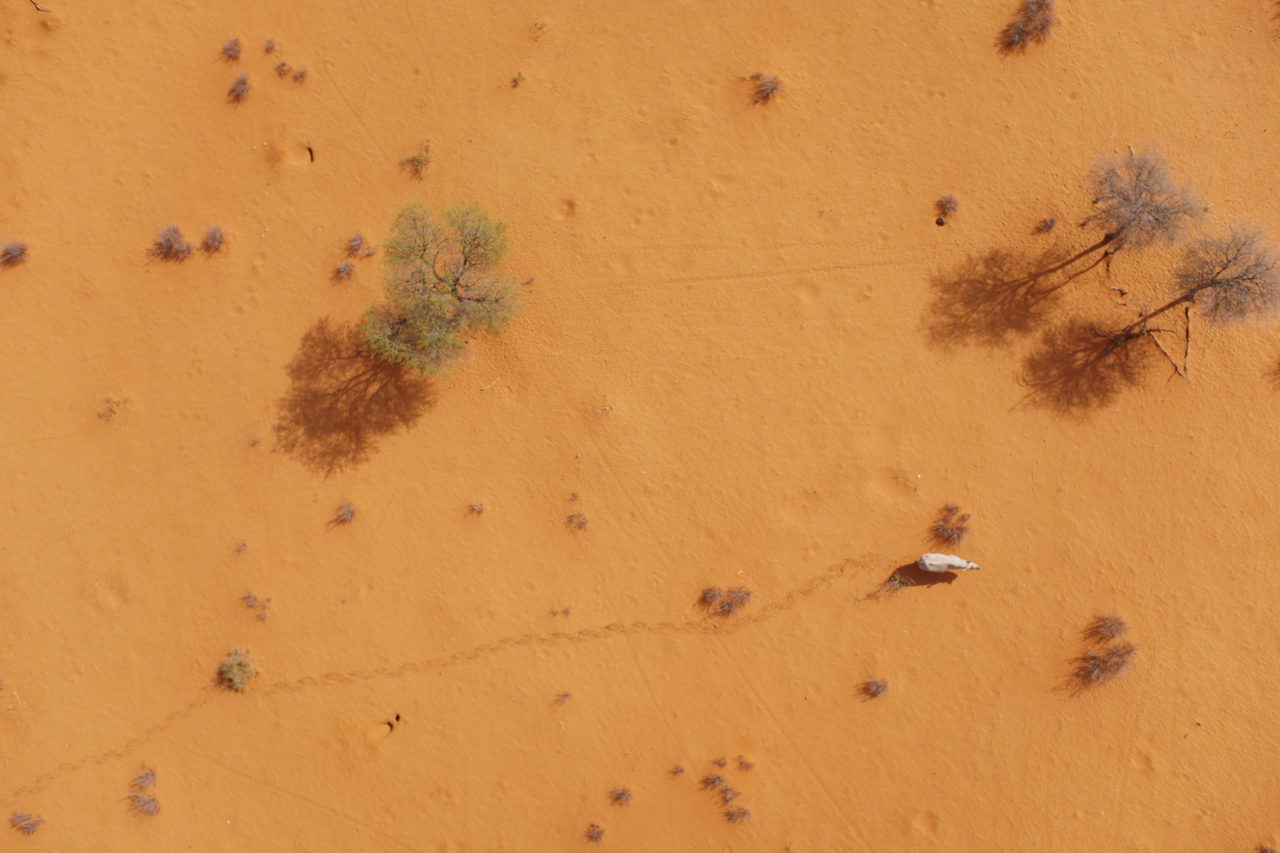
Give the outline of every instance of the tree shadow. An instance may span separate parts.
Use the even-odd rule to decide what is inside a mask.
[[[434,385],[406,368],[367,356],[361,346],[357,328],[349,324],[333,325],[327,317],[319,319],[302,337],[298,350],[286,369],[292,384],[278,403],[281,414],[277,429],[277,446],[310,468],[326,476],[365,462],[376,448],[378,440],[400,428],[409,428],[435,401]]]
[[[1022,403],[1067,415],[1077,415],[1109,405],[1122,389],[1140,384],[1150,365],[1153,348],[1139,345],[1141,336],[1122,340],[1100,333],[1095,325],[1083,321],[1075,320],[1050,329],[1042,334],[1037,345],[1024,359],[1021,381],[1028,390]]]
[[[1088,264],[1071,269],[1075,265],[1103,247],[1105,240],[1071,255],[1061,247],[1052,247],[1034,255],[999,249],[971,257],[949,272],[933,276],[929,281],[933,294],[925,326],[930,340],[945,347],[961,343],[975,343],[991,346],[1004,346],[1012,337],[1031,334],[1054,304],[1063,287],[1108,259],[1109,255],[1103,251]]]

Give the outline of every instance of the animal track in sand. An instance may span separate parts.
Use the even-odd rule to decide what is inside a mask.
[[[407,662],[394,666],[323,673],[275,682],[253,689],[254,695],[267,696],[283,693],[295,693],[325,685],[348,685],[383,678],[400,678],[419,673],[440,672],[455,666],[498,654],[511,647],[595,642],[617,636],[676,634],[731,634],[773,618],[791,609],[848,574],[851,569],[878,569],[887,564],[886,559],[873,553],[835,563],[781,597],[762,606],[753,612],[722,619],[708,617],[682,622],[617,622],[594,628],[584,628],[576,631],[534,632],[508,636],[453,653]],[[17,800],[38,793],[50,782],[61,776],[83,768],[123,759],[131,752],[222,695],[222,691],[211,683],[200,695],[114,749],[62,763],[12,791],[5,800],[4,807],[12,807]],[[865,599],[857,599],[851,605],[859,605]]]

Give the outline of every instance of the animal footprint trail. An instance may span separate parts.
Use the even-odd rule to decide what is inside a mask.
[[[253,690],[256,695],[269,696],[281,693],[295,693],[317,687],[333,685],[348,686],[381,678],[401,678],[411,674],[444,671],[458,665],[497,655],[509,648],[519,646],[589,643],[619,637],[640,635],[701,634],[732,634],[771,619],[793,608],[843,577],[852,569],[875,569],[886,561],[879,555],[867,554],[857,558],[846,559],[829,567],[800,586],[749,614],[738,614],[728,618],[704,618],[682,622],[614,622],[598,628],[585,628],[572,632],[527,633],[505,637],[467,649],[423,659],[403,662],[397,666],[324,673],[275,682]],[[51,781],[70,772],[124,758],[150,740],[168,730],[223,693],[210,684],[200,695],[116,748],[62,763],[11,792],[3,805],[11,806],[21,798],[38,793]]]

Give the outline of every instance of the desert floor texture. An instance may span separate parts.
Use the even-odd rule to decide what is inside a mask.
[[[30,837],[0,825],[0,848],[37,851],[1187,851],[1229,853],[1280,842],[1280,740],[1277,736],[1280,356],[1275,324],[1194,325],[1185,378],[1152,346],[1120,376],[1075,376],[1065,332],[1077,319],[1121,324],[1163,296],[1174,250],[1122,252],[1028,301],[982,289],[991,260],[1028,270],[1094,244],[1086,177],[1097,156],[1155,145],[1208,206],[1201,231],[1243,217],[1280,237],[1278,27],[1266,0],[1061,2],[1050,38],[1014,56],[995,50],[1016,0],[514,2],[95,3],[7,0],[0,9],[1,236],[29,244],[23,263],[0,271],[0,624],[0,809],[45,820]],[[354,232],[378,245],[406,202],[442,209],[469,199],[510,226],[505,271],[520,284],[525,309],[504,336],[472,339],[465,359],[432,381],[369,388],[349,332],[383,287],[381,252],[340,283],[330,276]],[[1069,677],[1092,617],[1116,613],[1138,655],[1114,682],[1076,691]],[[983,568],[876,596],[894,570],[935,549],[977,560]],[[158,229],[173,222],[193,241],[214,223],[227,232],[222,252],[164,264],[146,255]],[[940,550],[927,537],[939,507],[952,501],[974,516],[964,543]],[[262,670],[243,694],[216,685],[217,664],[237,646]],[[704,587],[742,585],[754,601],[728,618],[695,607]],[[158,815],[129,807],[130,781],[154,769]],[[751,105],[747,74],[776,73],[784,88],[769,104]],[[725,775],[751,819],[731,824],[709,774]],[[399,165],[427,139],[432,161],[419,181]],[[934,200],[949,193],[960,203],[946,227],[935,226]],[[238,106],[225,96],[239,73],[251,88]],[[869,701],[858,687],[873,677],[890,689]],[[230,63],[218,51],[234,35],[244,52]],[[332,523],[343,501],[358,512],[350,524]]]

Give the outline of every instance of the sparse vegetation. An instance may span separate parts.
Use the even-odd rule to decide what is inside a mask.
[[[1125,634],[1128,628],[1127,624],[1122,618],[1115,616],[1101,615],[1094,618],[1082,632],[1085,639],[1091,642],[1105,644],[1117,639]]]
[[[633,795],[630,789],[625,787],[619,787],[609,791],[609,798],[611,803],[615,805],[629,805],[633,799]]]
[[[467,512],[473,515],[479,515],[485,513],[485,506],[481,503],[473,503],[468,505]]]
[[[144,768],[130,783],[130,789],[136,792],[148,790],[155,785],[156,779],[156,773],[154,769],[148,768]]]
[[[427,140],[422,142],[418,150],[400,162],[400,167],[417,180],[422,180],[431,160],[431,142]]]
[[[181,262],[190,257],[193,248],[184,238],[179,227],[175,224],[170,224],[159,230],[148,253],[153,258],[168,262]]]
[[[1255,849],[1255,853],[1277,853],[1275,848],[1265,845],[1258,845]]]
[[[128,795],[129,810],[136,815],[150,817],[158,815],[160,807],[157,797],[154,795],[145,794],[138,792],[133,792]]]
[[[750,811],[742,807],[733,807],[725,810],[723,813],[724,818],[729,822],[735,824],[743,822],[749,819],[751,815]]]
[[[510,86],[513,88],[518,88],[523,82],[526,79],[522,72],[517,72],[510,80]]]
[[[715,766],[721,768],[726,768],[728,762],[726,758],[722,756],[714,758],[711,763]]]
[[[241,55],[241,43],[239,37],[231,37],[220,49],[220,53],[223,58],[230,62],[237,61]]]
[[[754,763],[745,758],[743,755],[737,755],[737,763],[739,770],[746,772],[754,769]]]
[[[750,590],[742,586],[735,586],[726,590],[724,598],[718,605],[718,613],[723,616],[730,616],[751,603],[752,597]]]
[[[11,268],[20,264],[25,260],[27,251],[27,245],[23,242],[16,240],[10,240],[0,247],[0,267]]]
[[[780,92],[782,85],[781,80],[775,75],[757,71],[746,78],[750,84],[750,101],[752,105],[765,105],[772,101]]]
[[[333,521],[334,524],[349,524],[353,522],[357,513],[356,508],[348,501],[343,501],[337,509]]]
[[[949,217],[955,214],[958,209],[958,203],[953,195],[948,194],[943,196],[936,200],[934,206],[937,217],[935,224],[942,226],[946,224]]]
[[[872,595],[877,598],[894,594],[903,589],[915,585],[915,581],[897,569],[889,577]]]
[[[307,80],[308,72],[306,68],[302,68],[293,72],[292,77],[293,81],[300,84]]]
[[[265,621],[267,618],[271,598],[260,599],[254,593],[250,592],[240,597],[248,609],[255,611],[255,618],[259,621]]]
[[[228,102],[234,105],[238,105],[246,98],[250,91],[250,85],[246,74],[241,74],[237,76],[228,90],[226,96]]]
[[[1081,225],[1096,225],[1105,231],[1100,246],[1110,244],[1112,252],[1125,248],[1140,249],[1155,243],[1172,244],[1181,234],[1186,225],[1200,214],[1201,209],[1192,189],[1175,185],[1168,166],[1160,152],[1149,149],[1139,154],[1131,153],[1119,158],[1105,156],[1099,159],[1089,176],[1095,210]]]
[[[288,77],[292,70],[290,65],[286,62],[282,61],[276,65],[274,70],[278,77],[283,78]]]
[[[1049,32],[1056,22],[1052,0],[1022,0],[1014,19],[1002,30],[997,39],[997,46],[1000,52],[1006,54],[1021,52],[1031,45],[1043,43],[1048,38]]]
[[[1046,217],[1038,222],[1033,229],[1033,233],[1038,235],[1048,233],[1054,229],[1057,223],[1056,217]]]
[[[726,779],[722,775],[713,773],[702,778],[699,783],[700,787],[704,789],[710,789],[717,788],[726,783]]]
[[[206,231],[201,243],[201,250],[207,255],[211,255],[220,251],[223,247],[225,240],[225,235],[222,229],[216,225],[212,225]]]
[[[741,796],[740,792],[730,786],[726,786],[720,789],[720,795],[722,804],[728,806],[735,800]]]
[[[884,694],[889,689],[889,685],[887,681],[880,679],[870,679],[865,681],[861,684],[859,689],[864,698],[869,699],[874,699]]]
[[[128,400],[124,398],[116,398],[112,396],[105,397],[105,403],[96,413],[98,418],[106,422],[110,422],[116,414],[120,406],[124,405]]]
[[[276,40],[268,38],[264,45],[264,54],[270,54],[274,53],[277,47]]]
[[[719,587],[706,587],[699,595],[697,605],[704,609],[716,609],[724,599],[724,590]]]
[[[344,260],[337,265],[332,274],[332,278],[336,281],[344,281],[350,279],[356,273],[356,267],[350,260]]]
[[[675,765],[669,772],[673,777],[677,777],[682,776],[685,772],[685,768],[681,765]]]
[[[399,213],[385,249],[391,272],[387,282],[387,302],[366,312],[360,332],[370,355],[411,368],[424,376],[436,373],[458,357],[464,349],[464,336],[477,332],[500,333],[517,311],[518,295],[514,286],[494,270],[505,251],[505,227],[472,205],[461,205],[445,212],[443,225],[438,225],[428,210],[412,203]]]
[[[581,511],[575,511],[566,517],[566,526],[573,530],[579,531],[587,529],[588,524],[588,520],[585,514]]]
[[[344,249],[346,255],[350,258],[355,258],[360,256],[367,249],[367,243],[364,235],[360,233],[356,233],[347,240]]]
[[[939,515],[930,528],[931,537],[935,543],[942,545],[953,545],[961,543],[969,532],[968,522],[972,516],[968,514],[961,514],[959,505],[947,504],[940,510]]]
[[[220,665],[217,674],[218,681],[223,687],[238,692],[244,692],[247,688],[249,680],[258,675],[258,670],[253,664],[248,652],[235,647],[226,657]]]
[[[13,812],[9,820],[10,826],[19,832],[25,835],[33,835],[45,821],[44,819],[27,813],[19,812]]]
[[[593,843],[601,841],[603,839],[605,832],[601,827],[594,823],[589,825],[585,834],[588,841]]]
[[[570,692],[563,692],[558,694],[555,700],[555,704],[566,704],[572,695]]]
[[[1136,648],[1131,644],[1126,642],[1101,649],[1088,649],[1073,662],[1072,676],[1076,689],[1085,689],[1113,680],[1127,668],[1136,654]]]

